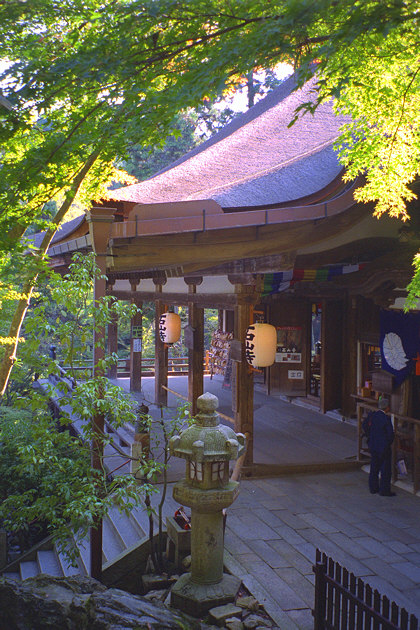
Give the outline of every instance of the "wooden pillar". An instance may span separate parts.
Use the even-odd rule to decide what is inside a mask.
[[[253,321],[253,307],[258,299],[255,290],[255,278],[249,274],[243,274],[239,276],[229,276],[230,282],[234,284],[237,301],[234,311],[234,337],[231,347],[231,355],[233,362],[234,377],[232,384],[232,406],[235,422],[235,432],[247,433],[247,450],[244,465],[249,467],[253,462],[253,422],[254,410],[253,406],[254,388],[253,372],[245,357],[245,337],[247,328]]]
[[[106,257],[111,228],[114,218],[115,209],[92,207],[87,217],[93,249],[96,255],[96,263],[99,268],[101,277],[96,278],[94,284],[94,300],[96,304],[106,296]],[[100,518],[90,530],[90,545],[91,577],[101,580],[102,576],[102,521]],[[91,446],[91,462],[92,468],[103,473],[103,445],[102,436],[104,432],[104,417],[102,413],[92,417],[93,436]],[[102,327],[94,331],[94,376],[103,376],[103,371],[97,364],[105,358],[105,329]]]
[[[140,310],[132,317],[131,322],[130,360],[130,391],[137,392],[141,392],[142,349],[142,311],[141,313],[142,302],[134,296],[131,301]],[[132,291],[136,290],[137,284],[132,285]]]
[[[323,414],[332,409],[338,409],[342,407],[342,380],[343,376],[342,363],[343,309],[343,305],[342,301],[336,300],[323,300],[322,307],[321,338],[322,345],[321,350],[321,386],[320,409]]]
[[[184,339],[188,349],[188,400],[192,403],[191,411],[194,416],[197,412],[197,398],[203,394],[203,370],[204,348],[204,308],[198,307],[196,303],[188,301],[188,325],[185,331]],[[183,278],[188,286],[189,295],[194,295],[196,292],[196,287],[202,283],[202,277],[194,278]]]
[[[357,352],[358,336],[357,332],[358,308],[358,295],[349,295],[346,300],[343,323],[343,329],[345,333],[342,340],[343,346],[342,350],[343,354],[343,374],[342,397],[342,412],[345,417],[351,417],[355,410],[355,401],[351,396],[357,392]]]
[[[110,321],[108,325],[107,346],[107,352],[108,356],[114,353],[118,353],[118,318],[116,314],[113,313],[111,323]],[[109,368],[108,373],[108,377],[112,379],[117,379],[117,363],[113,363]]]
[[[155,314],[155,403],[160,405],[167,406],[168,396],[168,391],[162,387],[168,387],[168,348],[166,344],[161,341],[159,334],[159,320],[161,315],[167,311],[167,306],[159,296],[162,292],[162,286],[167,281],[159,278],[158,280],[153,280],[156,287]]]

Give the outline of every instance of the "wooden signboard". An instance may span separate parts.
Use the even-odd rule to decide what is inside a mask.
[[[142,350],[142,339],[140,338],[133,338],[132,341],[132,348],[133,352],[141,352]]]

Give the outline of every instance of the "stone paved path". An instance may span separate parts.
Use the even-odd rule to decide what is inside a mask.
[[[238,499],[228,510],[225,544],[227,567],[242,578],[245,584],[262,603],[282,630],[295,629],[309,630],[314,627],[311,612],[314,599],[314,579],[312,568],[317,547],[366,582],[420,618],[420,528],[419,523],[420,499],[402,490],[393,498],[369,495],[366,475],[362,470],[314,475],[296,475],[273,479],[246,480],[241,482],[241,490]]]
[[[228,510],[225,544],[225,564],[234,573],[241,577],[246,586],[266,608],[281,630],[308,630],[313,628],[314,576],[312,571],[317,547],[356,575],[420,619],[420,498],[399,488],[396,497],[382,497],[369,494],[366,471],[354,471],[319,474],[297,474],[267,479],[242,480],[239,497]],[[352,459],[356,452],[356,430],[354,424],[333,420],[319,413],[255,392],[256,461],[275,461],[281,463],[298,463]],[[221,412],[230,415],[230,393],[221,388],[221,382],[206,378],[205,389],[219,396]],[[186,393],[186,379],[174,376],[169,385],[181,393]],[[174,459],[172,480],[184,475],[184,463]],[[153,379],[144,380],[144,393],[149,401],[152,397]],[[176,404],[176,399],[172,394],[168,399],[171,406]],[[122,379],[118,382],[127,388],[129,383]]]

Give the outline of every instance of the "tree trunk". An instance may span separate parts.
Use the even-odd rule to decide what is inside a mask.
[[[252,71],[247,74],[247,92],[248,108],[250,108],[254,105],[255,101],[255,96],[256,92],[254,80],[254,75],[253,71]]]
[[[12,340],[4,348],[4,354],[0,366],[0,397],[3,397],[7,387],[12,369],[16,359],[16,353],[19,341],[19,337],[21,329],[38,277],[36,272],[33,276],[25,281],[21,292],[23,296],[18,302],[8,333],[8,337]],[[70,207],[83,181],[99,155],[99,150],[95,150],[86,161],[74,180],[72,185],[67,193],[64,201],[60,207],[52,221],[52,225],[47,229],[35,258],[35,262],[41,262],[45,257],[48,251],[50,244],[62,221]]]

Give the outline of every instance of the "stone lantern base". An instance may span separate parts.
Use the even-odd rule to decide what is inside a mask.
[[[241,584],[241,580],[237,577],[232,575],[224,574],[222,580],[215,584],[197,584],[191,581],[191,573],[186,573],[179,578],[173,587],[171,593],[171,605],[176,608],[192,616],[199,617],[208,612],[211,608],[232,602],[235,598]]]

